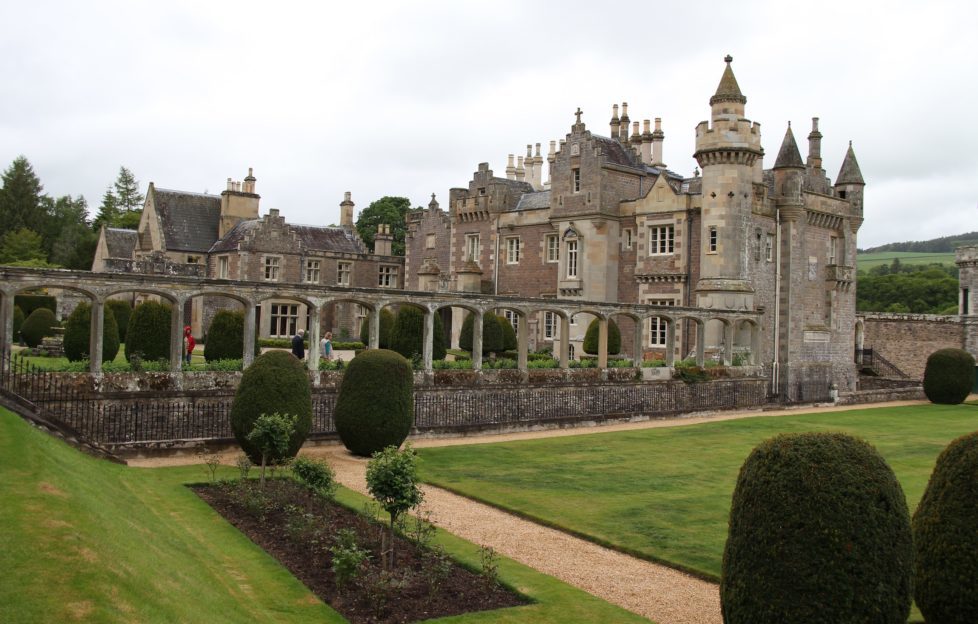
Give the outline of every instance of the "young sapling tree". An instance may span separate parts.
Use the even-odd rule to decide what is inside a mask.
[[[409,444],[401,452],[397,447],[389,446],[375,453],[368,464],[366,477],[368,490],[371,495],[390,516],[390,524],[384,535],[386,544],[382,544],[382,562],[384,570],[392,570],[395,562],[394,543],[394,528],[400,515],[417,506],[422,502],[423,498],[418,482],[416,455]]]
[[[261,459],[260,487],[264,489],[266,465],[272,462],[278,462],[286,456],[290,439],[294,431],[297,418],[293,415],[276,413],[270,414],[262,414],[256,419],[252,430],[247,437],[248,441],[256,446],[260,451]]]

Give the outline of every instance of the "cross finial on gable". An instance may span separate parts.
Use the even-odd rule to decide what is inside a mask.
[[[578,106],[576,113],[575,111],[576,119],[576,123],[579,124],[581,123],[581,116],[583,111]]]

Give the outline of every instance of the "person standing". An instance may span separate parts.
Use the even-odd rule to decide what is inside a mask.
[[[300,328],[292,339],[292,354],[296,357],[301,360],[305,358],[304,345],[304,330]]]
[[[328,361],[331,360],[332,354],[332,341],[331,343],[332,333],[327,331],[324,337],[321,342],[321,347],[320,352],[322,358]]]
[[[191,326],[185,326],[184,331],[183,346],[184,360],[188,366],[191,363],[192,353],[195,347],[195,341],[192,335],[192,331]]]

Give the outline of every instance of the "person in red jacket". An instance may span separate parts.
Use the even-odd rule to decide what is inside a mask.
[[[184,331],[183,349],[185,362],[189,365],[191,362],[191,356],[196,344],[192,334],[191,326],[185,326]]]

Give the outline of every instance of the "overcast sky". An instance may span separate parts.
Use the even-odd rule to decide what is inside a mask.
[[[93,213],[122,164],[132,170],[142,185],[219,194],[229,176],[240,181],[253,166],[263,213],[278,207],[291,223],[336,224],[344,191],[351,191],[358,210],[384,195],[408,196],[414,205],[427,205],[433,192],[444,202],[450,187],[465,186],[481,161],[504,177],[507,153],[525,154],[525,144],[564,138],[579,106],[588,129],[607,136],[612,103],[628,101],[631,120],[662,117],[665,161],[673,171],[693,174],[694,127],[705,119],[728,53],[747,103],[747,117],[760,123],[769,168],[791,120],[804,158],[812,116],[820,117],[824,166],[834,180],[851,139],[866,182],[865,221],[858,238],[859,247],[978,231],[978,62],[978,5],[972,2],[674,2],[361,2],[353,3],[140,1],[53,2],[38,0],[0,5],[0,167],[22,154],[29,158],[49,195],[84,194]]]

